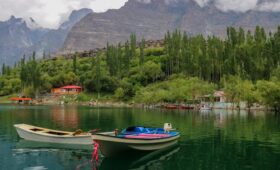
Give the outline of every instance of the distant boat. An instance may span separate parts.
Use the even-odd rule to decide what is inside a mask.
[[[209,111],[213,109],[209,106],[204,104],[200,107],[200,111]]]
[[[193,110],[194,108],[195,107],[186,105],[172,104],[167,104],[162,106],[164,107],[162,108],[169,109],[174,109],[189,110]]]
[[[193,106],[181,105],[178,107],[183,110],[193,110],[195,108]]]
[[[15,124],[14,126],[16,129],[19,136],[24,139],[32,141],[46,142],[51,143],[70,144],[88,145],[93,144],[91,133],[84,133],[78,132],[80,133],[73,132],[61,131],[44,128],[25,124]]]
[[[179,132],[167,132],[162,128],[148,128],[136,126],[134,127],[129,127],[123,130],[120,134],[116,134],[115,131],[111,132],[98,133],[93,135],[94,142],[98,143],[101,151],[104,156],[107,157],[115,156],[130,150],[141,151],[153,151],[161,149],[177,144],[178,140],[180,136]]]
[[[166,109],[178,109],[178,105],[172,104],[169,104],[162,106]]]

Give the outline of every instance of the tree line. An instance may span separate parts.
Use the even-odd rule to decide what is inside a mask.
[[[145,39],[138,40],[135,34],[131,34],[130,38],[126,42],[113,45],[108,42],[106,51],[98,53],[96,57],[81,58],[79,53],[75,53],[70,61],[61,57],[51,60],[35,60],[35,53],[27,59],[25,57],[17,64],[13,67],[3,66],[0,81],[0,95],[6,95],[14,93],[22,93],[35,95],[41,93],[48,93],[52,87],[58,87],[69,84],[77,84],[84,87],[84,91],[89,93],[96,92],[104,94],[111,94],[120,100],[139,100],[140,96],[144,96],[151,101],[155,101],[151,98],[153,86],[163,88],[162,95],[157,97],[158,101],[165,100],[181,100],[194,98],[198,96],[187,94],[185,95],[189,97],[182,97],[180,93],[171,91],[176,89],[176,84],[184,82],[190,86],[197,83],[191,83],[181,80],[182,76],[195,82],[199,82],[206,85],[201,86],[209,89],[204,91],[200,87],[195,93],[201,95],[205,93],[209,93],[210,89],[222,89],[227,91],[229,99],[234,102],[244,100],[252,102],[259,101],[264,102],[264,99],[260,97],[272,94],[273,98],[269,99],[273,102],[277,99],[279,92],[278,84],[280,79],[279,73],[280,55],[280,26],[275,33],[266,33],[264,29],[260,27],[256,27],[255,31],[246,31],[241,28],[228,27],[226,38],[221,38],[214,36],[208,36],[206,37],[201,35],[191,36],[184,32],[177,30],[164,34],[164,47],[158,47],[146,48]],[[258,84],[258,89],[265,89],[265,86],[275,90],[246,96],[242,89],[246,89],[255,94]],[[179,87],[190,93],[189,89],[196,90],[191,87],[187,88]],[[178,79],[173,79],[174,75],[180,75]],[[158,86],[152,84],[163,83]],[[175,96],[167,97],[166,94]],[[165,86],[175,87],[169,88]],[[149,90],[150,94],[146,93]]]
[[[267,35],[264,29],[258,26],[257,26],[254,33],[250,31],[245,32],[242,28],[237,29],[233,27],[227,28],[227,35],[226,39],[222,39],[215,36],[204,37],[200,35],[192,37],[177,30],[172,33],[168,32],[165,36],[165,52],[167,56],[164,69],[166,75],[171,75],[175,73],[183,73],[189,76],[195,76],[207,81],[216,83],[220,83],[222,77],[229,75],[239,75],[240,77],[254,81],[263,79],[270,80],[272,71],[280,65],[280,26],[274,34],[270,33]]]

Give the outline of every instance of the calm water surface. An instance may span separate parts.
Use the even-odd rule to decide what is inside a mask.
[[[32,170],[51,169],[49,170],[64,169],[149,169],[155,170],[168,169],[176,170],[195,169],[272,169],[270,170],[280,169],[280,115],[259,112],[255,113],[218,111],[201,113],[197,112],[130,109],[96,108],[84,106],[24,106],[2,105],[0,109],[0,169],[7,170],[19,169]],[[97,168],[90,163],[91,156],[91,152],[90,148],[85,148],[25,141],[19,138],[12,124],[21,123],[25,123],[49,128],[73,131],[77,129],[82,129],[85,131],[97,128],[101,128],[104,131],[110,131],[116,128],[121,129],[131,125],[140,125],[152,127],[162,127],[164,122],[169,122],[181,132],[181,136],[179,145],[163,151],[142,155],[129,155],[111,159],[101,157],[100,163]]]

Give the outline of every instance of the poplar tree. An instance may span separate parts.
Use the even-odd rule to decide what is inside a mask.
[[[131,54],[129,47],[129,43],[130,42],[126,41],[124,49],[124,60],[123,58],[124,63],[123,61],[124,65],[123,66],[125,71],[128,72],[130,68],[130,64]]]
[[[75,53],[73,56],[73,71],[76,75],[77,73],[77,55],[79,54]]]
[[[145,40],[143,37],[140,45],[140,52],[139,65],[143,65],[145,60],[144,56],[145,56],[144,50],[145,46]]]
[[[4,63],[3,62],[2,69],[2,75],[5,75],[6,73],[6,67]]]
[[[95,64],[96,70],[96,74],[95,78],[96,84],[96,89],[98,93],[98,100],[100,96],[101,86],[101,81],[100,83],[101,77],[100,63],[100,59],[101,55],[99,52],[96,57],[96,66]]]
[[[132,58],[136,56],[136,42],[137,44],[136,34],[134,33],[130,35],[130,58]]]

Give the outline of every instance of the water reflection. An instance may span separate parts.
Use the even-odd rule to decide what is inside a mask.
[[[53,120],[61,127],[76,129],[78,128],[79,119],[78,114],[78,107],[76,106],[67,106],[69,107],[61,106],[53,106],[51,112]]]
[[[123,169],[121,170],[130,169],[135,169],[133,170],[142,169],[148,169],[146,168],[152,169],[150,168],[154,166],[156,170],[158,166],[163,166],[164,162],[168,160],[179,152],[180,148],[178,145],[175,145],[162,150],[155,151],[148,153],[135,152],[133,153],[127,153],[127,155],[123,155],[118,157],[110,158],[104,158],[101,163],[100,169]]]
[[[28,150],[36,149],[34,150],[43,149],[61,149],[78,150],[83,150],[92,151],[93,147],[92,145],[83,145],[65,144],[47,143],[46,142],[28,141],[29,140],[20,139],[19,142],[16,143],[16,149],[30,149]]]
[[[169,122],[181,132],[180,144],[179,145],[180,149],[175,148],[168,151],[146,159],[144,155],[140,155],[124,157],[117,159],[105,159],[101,162],[100,169],[208,169],[280,169],[280,115],[263,112],[252,112],[224,110],[215,110],[211,112],[204,113],[189,111],[177,111],[157,110],[98,108],[83,106],[17,106],[5,105],[0,107],[0,169],[14,169],[35,168],[58,169],[92,169],[92,166],[89,162],[91,158],[91,150],[87,150],[76,148],[29,142],[20,140],[12,124],[21,123],[25,123],[52,129],[57,129],[69,131],[80,129],[87,131],[91,129],[100,128],[104,131],[114,130],[115,128],[122,129],[132,125],[141,125],[149,127],[162,127],[164,122]]]

